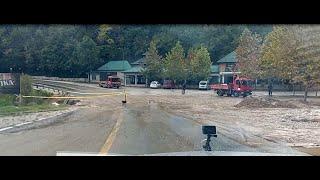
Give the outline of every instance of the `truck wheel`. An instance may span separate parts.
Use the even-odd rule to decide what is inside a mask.
[[[223,96],[224,94],[225,93],[221,90],[218,90],[217,93],[219,96]]]
[[[234,92],[234,97],[239,97],[239,93],[238,92]]]

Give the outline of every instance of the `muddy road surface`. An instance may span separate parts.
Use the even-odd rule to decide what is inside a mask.
[[[228,118],[212,121],[211,117],[201,116],[207,115],[212,105],[203,100],[212,98],[218,100],[216,96],[207,91],[187,91],[186,95],[182,96],[179,90],[154,90],[143,88],[125,88],[128,95],[126,104],[122,104],[123,96],[115,96],[87,99],[82,100],[80,108],[68,114],[55,117],[49,120],[18,128],[0,132],[0,155],[55,155],[59,152],[76,152],[125,155],[145,155],[159,153],[202,151],[202,140],[206,138],[201,131],[201,126],[205,124],[217,125],[218,137],[212,139],[212,150],[217,151],[240,152],[256,152],[279,153],[304,155],[298,151],[275,141],[266,138],[250,131],[248,125],[240,122],[231,122]],[[73,95],[90,95],[96,93],[123,92],[124,88],[116,89],[101,88],[91,84],[83,84],[67,82],[53,82],[55,86],[73,88]],[[223,108],[216,110],[216,116],[224,116]],[[225,106],[232,105],[241,98],[224,103]],[[221,106],[218,102],[215,106]],[[199,104],[200,99],[203,105]],[[234,112],[233,116],[238,115]]]

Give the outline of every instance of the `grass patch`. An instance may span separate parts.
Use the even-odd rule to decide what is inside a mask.
[[[14,105],[14,104],[16,101],[16,96],[14,95],[0,95],[0,107]]]
[[[42,104],[40,105],[36,104],[34,105],[26,105],[16,106],[12,105],[6,106],[1,106],[0,109],[0,116],[17,115],[22,115],[26,113],[44,112],[49,111],[54,111],[66,109],[67,105],[61,105],[57,106],[50,104]]]
[[[22,115],[26,113],[42,112],[49,111],[53,111],[66,109],[67,105],[62,104],[58,106],[54,105],[51,105],[52,101],[47,99],[31,98],[23,98],[22,104],[18,104],[18,98],[14,95],[0,95],[0,116],[15,115]],[[50,97],[54,94],[45,91],[39,90],[33,90],[33,88],[30,92],[30,95],[35,96],[46,96]]]

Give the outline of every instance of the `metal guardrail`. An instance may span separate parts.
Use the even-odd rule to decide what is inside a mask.
[[[39,88],[46,89],[44,88],[50,89],[54,92],[58,92],[59,95],[65,95],[65,96],[69,95],[69,93],[59,88],[47,85],[46,85],[39,83],[32,83],[33,87],[36,87],[38,90]]]

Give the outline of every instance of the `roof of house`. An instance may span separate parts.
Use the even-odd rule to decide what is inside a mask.
[[[217,65],[211,65],[211,73],[219,73],[219,66]]]
[[[136,61],[130,64],[134,65],[138,65],[146,63],[145,62],[145,58],[143,58],[145,57],[141,58]]]
[[[236,56],[236,52],[234,51],[230,53],[224,57],[217,61],[217,63],[236,63],[237,61]]]
[[[122,72],[124,73],[140,73],[143,69],[143,67],[141,66],[133,66],[133,67],[125,71]]]
[[[110,61],[97,69],[99,71],[123,71],[127,70],[131,68],[131,66],[128,61],[124,60],[120,60],[116,61]]]

